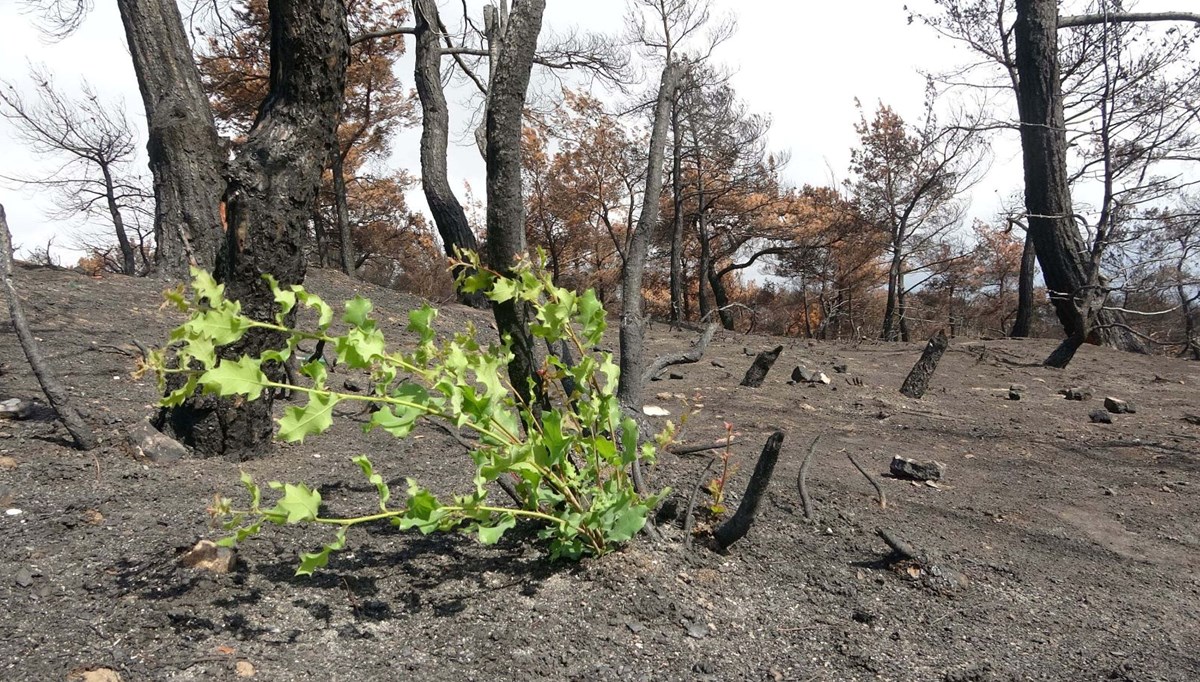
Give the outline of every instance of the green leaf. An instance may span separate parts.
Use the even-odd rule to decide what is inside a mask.
[[[373,413],[370,421],[364,427],[364,431],[368,432],[376,428],[380,428],[397,438],[404,438],[413,430],[415,423],[422,413],[414,409],[402,406],[385,405]]]
[[[299,301],[305,305],[318,311],[319,315],[318,327],[322,331],[327,330],[331,323],[333,318],[333,309],[321,298],[317,295],[309,292],[299,285],[295,285],[291,288],[295,293]]]
[[[517,293],[516,289],[516,285],[514,281],[506,278],[497,278],[490,289],[485,295],[494,302],[501,303],[509,301],[516,297]]]
[[[311,576],[316,569],[325,567],[332,552],[341,550],[345,547],[346,541],[347,526],[341,526],[336,533],[334,541],[324,546],[320,551],[313,553],[305,553],[301,555],[301,563],[296,572],[297,576],[306,575]]]
[[[219,346],[227,345],[240,339],[245,333],[248,328],[246,321],[242,318],[236,306],[223,306],[223,307],[194,314],[192,318],[180,327],[185,339],[209,339],[213,343]]]
[[[207,300],[211,306],[216,307],[224,300],[224,285],[217,283],[209,272],[192,266],[190,270],[192,278],[192,288],[196,295],[197,300]]]
[[[337,337],[336,342],[336,351],[338,359],[354,369],[362,369],[369,368],[374,360],[381,358],[386,354],[386,344],[382,332],[373,328],[360,328],[356,327],[343,336]]]
[[[303,522],[311,521],[317,518],[321,500],[320,492],[303,484],[296,484],[271,482],[271,488],[282,488],[284,493],[273,509],[263,513],[266,517],[277,523],[297,524]]]
[[[165,396],[159,403],[163,407],[173,407],[181,405],[194,394],[199,385],[199,375],[195,374],[191,374],[184,385]]]
[[[587,344],[593,346],[601,343],[607,324],[605,312],[603,306],[592,289],[588,289],[578,300],[578,314],[582,329],[582,335]]]
[[[633,505],[630,500],[626,499],[617,508],[619,509],[606,534],[608,541],[619,543],[627,541],[633,538],[645,525],[649,511],[647,507],[639,505]]]
[[[332,415],[333,407],[341,400],[336,394],[321,392],[310,392],[309,401],[304,408],[292,406],[287,408],[284,415],[279,421],[279,437],[286,442],[303,441],[305,437],[325,431],[332,425]]]
[[[370,483],[376,487],[381,511],[387,511],[386,503],[390,498],[390,489],[380,474],[374,472],[373,467],[369,459],[364,455],[353,458],[352,461],[358,465]]]
[[[242,471],[240,477],[240,481],[247,490],[251,497],[249,509],[252,511],[258,511],[261,501],[261,490],[249,473]]]
[[[297,300],[296,291],[281,289],[276,278],[269,274],[261,275],[271,288],[275,302],[279,305],[280,310],[275,317],[277,323],[283,326],[286,316],[294,309]]]
[[[261,360],[243,355],[239,360],[222,359],[216,367],[205,372],[199,378],[199,383],[203,386],[206,393],[215,393],[220,396],[243,395],[252,400],[257,399],[269,382],[266,376],[260,369]]]
[[[374,326],[373,321],[369,320],[368,317],[373,308],[372,302],[368,299],[356,295],[353,299],[345,302],[345,313],[343,320],[347,323],[359,327],[366,327],[370,321],[372,327]]]
[[[482,524],[477,524],[476,528],[477,534],[480,542],[485,545],[489,545],[497,543],[507,530],[516,526],[516,518],[511,513],[505,513],[500,515],[493,525],[489,526]]]

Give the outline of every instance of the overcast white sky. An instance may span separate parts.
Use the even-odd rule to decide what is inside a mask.
[[[921,70],[941,71],[971,58],[966,51],[917,23],[909,26],[903,2],[892,0],[844,0],[837,2],[758,0],[714,0],[719,10],[735,14],[739,31],[714,56],[734,71],[733,85],[754,112],[768,115],[774,120],[770,137],[772,149],[791,151],[791,161],[784,178],[795,184],[822,184],[845,178],[851,145],[855,144],[856,96],[870,112],[879,100],[891,105],[906,119],[915,120],[920,116],[925,87]],[[141,102],[115,3],[99,1],[80,31],[61,43],[48,44],[36,30],[34,17],[22,13],[18,0],[0,0],[0,79],[26,85],[28,63],[47,65],[61,88],[71,91],[84,78],[104,97],[124,101],[132,121],[143,128]],[[15,243],[27,249],[55,235],[55,246],[65,247],[81,222],[52,223],[44,216],[51,206],[35,193],[0,184],[0,201],[6,208]],[[563,32],[575,25],[591,31],[620,32],[626,10],[624,0],[549,0],[545,26]],[[974,192],[972,214],[987,218],[996,210],[1000,196],[1020,187],[1018,148],[1011,141],[997,145],[991,174]],[[17,175],[48,166],[50,160],[33,157],[14,143],[8,123],[0,120],[0,175]],[[470,182],[481,196],[483,171],[479,153],[460,136],[461,146],[450,153],[451,179]],[[396,165],[417,170],[416,135],[405,135],[397,141]],[[467,124],[469,112],[462,110],[451,123],[461,131]],[[1162,9],[1170,0],[1146,0],[1139,9]],[[411,86],[411,63],[397,67],[405,84]],[[62,252],[64,264],[72,264],[79,255]],[[909,6],[922,7],[929,0],[909,0]],[[456,98],[465,103],[468,93],[464,89]]]

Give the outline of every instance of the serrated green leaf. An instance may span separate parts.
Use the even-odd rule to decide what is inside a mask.
[[[258,511],[261,501],[261,490],[249,473],[242,471],[240,475],[240,480],[242,484],[247,490],[251,497],[249,509],[252,511]]]
[[[239,360],[222,359],[216,367],[205,372],[199,378],[199,384],[203,386],[206,393],[214,393],[221,396],[243,395],[252,400],[257,399],[269,382],[267,376],[260,370],[261,360],[243,355]]]
[[[497,543],[507,530],[516,526],[516,518],[510,513],[500,514],[498,519],[491,525],[477,524],[475,528],[480,542],[485,545],[489,545]]]
[[[194,394],[199,386],[199,375],[192,374],[188,376],[184,385],[163,397],[159,402],[160,405],[166,407],[173,407],[181,405]]]
[[[366,327],[370,321],[374,327],[373,321],[368,320],[368,317],[373,308],[372,302],[368,299],[356,295],[354,299],[345,302],[345,314],[342,319],[347,323],[359,327]]]
[[[607,324],[604,308],[593,289],[588,289],[577,301],[579,321],[582,327],[582,335],[585,342],[591,346],[601,343]]]
[[[211,306],[216,307],[224,300],[224,284],[218,284],[209,272],[192,266],[190,270],[192,278],[192,288],[196,295],[197,300],[207,300]]]
[[[369,459],[365,455],[355,457],[351,460],[358,465],[370,483],[376,487],[381,511],[387,511],[386,503],[390,498],[390,489],[380,474],[374,472],[373,467]]]
[[[321,298],[317,295],[307,291],[301,285],[295,285],[291,288],[295,293],[298,300],[306,306],[317,310],[319,315],[318,326],[321,331],[327,330],[333,319],[334,310]]]
[[[386,352],[386,345],[384,337],[381,331],[371,328],[353,328],[347,334],[336,339],[336,353],[339,361],[354,369],[362,369],[369,368],[376,359],[384,356]]]
[[[630,540],[645,526],[649,511],[647,507],[640,505],[630,505],[627,500],[624,507],[619,507],[614,519],[611,520],[611,525],[606,534],[608,541],[618,543]]]
[[[516,297],[517,293],[515,282],[506,278],[498,278],[493,283],[491,287],[486,293],[486,297],[492,301],[498,303],[503,303],[511,300]]]
[[[246,321],[241,317],[238,310],[230,306],[223,307],[194,314],[192,318],[179,327],[185,339],[208,339],[217,346],[227,345],[242,338],[248,328]]]
[[[279,437],[286,442],[303,441],[305,437],[323,432],[332,425],[332,415],[333,407],[341,400],[336,394],[321,392],[311,392],[306,406],[302,408],[293,406],[287,408],[284,415],[279,421]]]
[[[262,277],[268,284],[272,291],[275,302],[281,308],[275,317],[277,323],[282,325],[287,315],[294,309],[297,299],[296,292],[289,289],[281,289],[276,278],[269,274],[263,274]]]
[[[318,490],[310,488],[303,484],[282,483],[283,495],[272,509],[263,514],[276,523],[295,524],[312,520],[317,518],[321,501],[321,496]],[[276,488],[276,483],[272,482],[271,486]]]
[[[328,563],[331,553],[345,548],[347,527],[342,525],[335,535],[334,541],[322,547],[320,551],[313,553],[306,553],[301,555],[301,563],[294,575],[312,575],[316,569],[325,567]]]

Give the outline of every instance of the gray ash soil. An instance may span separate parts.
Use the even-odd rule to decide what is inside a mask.
[[[384,527],[352,531],[350,547],[313,578],[293,578],[298,553],[315,549],[328,536],[314,530],[272,527],[240,549],[240,569],[224,576],[181,568],[177,557],[199,538],[216,537],[205,508],[215,493],[237,497],[239,469],[261,480],[302,480],[318,487],[334,513],[371,509],[374,493],[347,458],[366,452],[394,486],[410,475],[443,492],[468,488],[471,474],[463,448],[436,427],[423,427],[405,442],[362,430],[350,410],[331,432],[248,463],[195,459],[162,466],[136,461],[124,442],[123,429],[153,412],[154,384],[130,379],[138,341],[160,343],[178,315],[160,309],[159,283],[115,277],[95,280],[65,271],[17,270],[28,314],[51,362],[86,408],[106,443],[92,454],[72,451],[46,409],[26,421],[0,422],[0,500],[21,514],[0,516],[0,680],[63,680],[98,667],[118,671],[123,680],[225,680],[251,671],[261,680],[1152,680],[1200,680],[1200,427],[1181,419],[1200,410],[1200,364],[1085,347],[1065,372],[1037,366],[1053,342],[954,340],[923,401],[904,399],[897,390],[921,345],[820,343],[719,333],[701,363],[672,368],[685,378],[651,383],[647,397],[678,415],[682,396],[699,409],[682,435],[688,445],[713,441],[730,421],[738,433],[731,496],[735,504],[766,438],[777,427],[787,433],[783,453],[756,526],[725,554],[700,538],[687,550],[678,520],[664,520],[665,541],[640,539],[616,554],[575,564],[547,562],[528,528],[489,548],[457,535],[424,537]],[[889,506],[879,509],[874,491],[846,458],[847,453],[882,474],[893,454],[943,461],[948,471],[941,490],[883,477]],[[309,286],[334,302],[362,291],[374,300],[392,341],[404,341],[405,314],[417,300],[313,270]],[[40,395],[9,324],[0,325],[0,397]],[[891,529],[953,578],[937,580],[890,566],[876,528]],[[708,459],[664,454],[649,474],[654,485],[688,494]],[[754,353],[782,343],[785,351],[760,390],[737,386]],[[808,481],[819,519],[805,523],[796,478],[808,444],[822,433]],[[1139,411],[1096,426],[1087,417],[1107,394],[1133,401]],[[797,363],[824,370],[834,379],[831,386],[793,387],[785,382]],[[685,350],[696,335],[654,328],[650,353]],[[443,304],[441,328],[454,331],[470,319],[487,331],[487,314]],[[1084,402],[1065,401],[1059,389],[1087,385],[1096,397]],[[1029,387],[1021,401],[1005,400],[1012,382]],[[849,364],[847,375],[832,372],[836,360]]]

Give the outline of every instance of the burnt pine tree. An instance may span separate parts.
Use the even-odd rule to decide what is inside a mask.
[[[1144,346],[1123,321],[1119,313],[1104,308],[1107,289],[1099,270],[1099,261],[1085,245],[1075,225],[1066,163],[1067,143],[1059,69],[1057,32],[1061,28],[1120,22],[1171,20],[1200,22],[1200,13],[1118,13],[1059,17],[1056,0],[1016,0],[1017,19],[1014,26],[1015,60],[1018,72],[1018,106],[1024,166],[1026,207],[1030,234],[1055,309],[1067,337],[1045,361],[1048,366],[1065,367],[1083,343],[1090,341],[1129,351],[1145,352]]]
[[[189,252],[199,266],[213,265],[215,278],[226,285],[226,295],[241,302],[244,312],[258,319],[272,320],[275,308],[273,294],[261,276],[271,274],[283,287],[302,282],[305,272],[302,245],[323,167],[336,145],[335,132],[341,105],[349,48],[344,5],[341,0],[270,0],[270,88],[247,138],[226,164],[176,3],[172,0],[118,0],[147,113],[150,154],[165,248]],[[161,425],[201,455],[244,459],[267,452],[272,444],[271,399],[245,402],[199,395],[161,415]],[[256,354],[283,341],[258,332],[219,350],[226,359]],[[172,254],[164,264],[175,273],[189,260]]]

